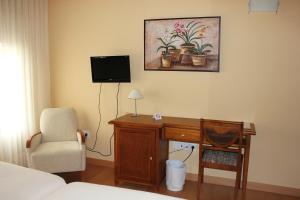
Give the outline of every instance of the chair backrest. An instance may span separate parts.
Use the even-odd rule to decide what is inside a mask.
[[[78,124],[76,114],[74,109],[70,108],[46,108],[48,109],[44,109],[41,115],[40,120],[40,127],[42,134],[42,142],[47,142],[68,141],[72,141],[77,140],[77,136],[76,134],[78,126]]]
[[[242,144],[243,128],[243,122],[225,121],[221,120],[201,119],[201,131],[203,138],[203,139],[207,140],[205,141],[218,149],[223,150],[227,148],[236,143],[238,148],[240,149]]]

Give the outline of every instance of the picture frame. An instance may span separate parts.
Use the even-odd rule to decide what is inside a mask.
[[[144,19],[144,70],[149,71],[184,71],[207,72],[220,72],[220,40],[221,16],[215,16],[213,17],[199,17],[177,18],[149,19]]]

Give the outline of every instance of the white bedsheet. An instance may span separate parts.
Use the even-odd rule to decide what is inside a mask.
[[[58,190],[66,185],[65,181],[61,178],[55,175],[44,172],[23,167],[3,162],[0,161],[0,200],[38,200],[45,199],[45,197]]]
[[[77,182],[68,184],[61,178],[55,175],[40,171],[23,167],[3,162],[0,161],[0,199],[3,200],[95,200],[99,199],[108,200],[180,200],[178,198],[147,192],[127,189],[109,186],[99,185],[94,184]]]
[[[179,200],[179,198],[172,197],[164,195],[153,193],[140,191],[121,188],[109,186],[99,185],[87,183],[75,182],[67,185],[61,189],[54,193],[49,196],[46,200],[95,200],[99,199],[104,200]]]

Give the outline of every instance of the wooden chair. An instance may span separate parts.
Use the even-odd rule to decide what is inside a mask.
[[[235,189],[239,189],[241,181],[241,175],[243,158],[242,154],[243,122],[224,121],[218,120],[202,119],[200,120],[201,134],[201,139],[199,147],[199,165],[198,188],[198,200],[200,196],[200,187],[203,182],[204,168],[210,168],[231,171],[236,171],[236,176]]]

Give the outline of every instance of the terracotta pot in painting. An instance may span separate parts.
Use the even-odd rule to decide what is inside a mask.
[[[182,44],[181,47],[180,58],[181,56],[181,64],[192,64],[192,56],[193,50],[195,47],[195,45],[193,44]]]
[[[170,50],[169,51],[169,52],[171,56],[171,61],[175,63],[179,62],[180,60],[180,54],[181,50],[179,49],[172,49]]]
[[[206,55],[192,55],[192,58],[193,66],[205,66],[206,64]]]
[[[161,66],[165,68],[170,68],[171,66],[171,55],[162,55],[161,58]]]

